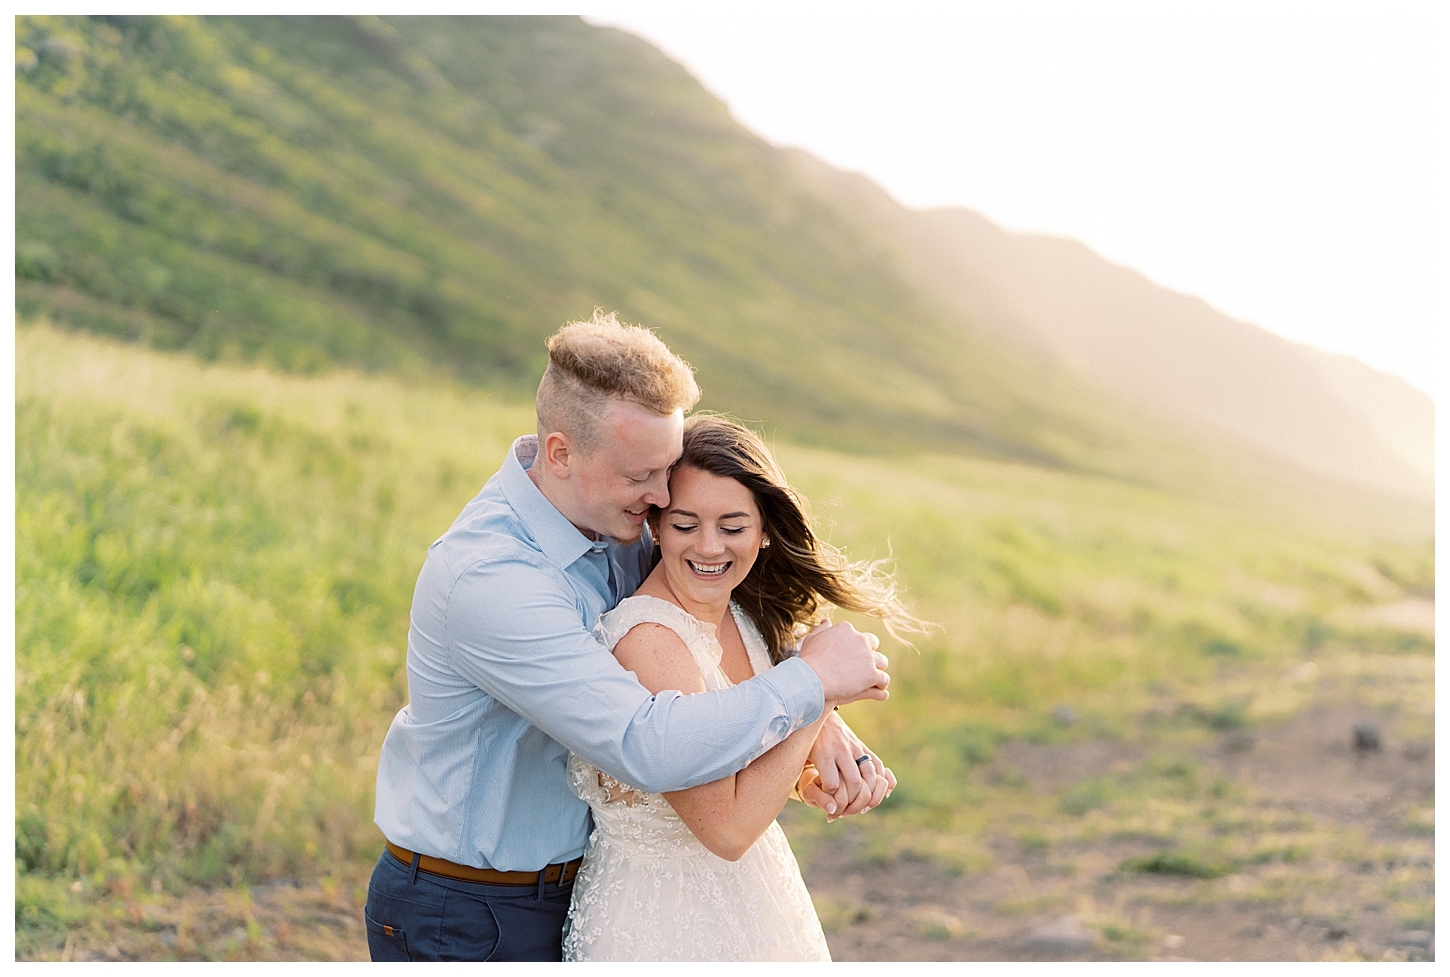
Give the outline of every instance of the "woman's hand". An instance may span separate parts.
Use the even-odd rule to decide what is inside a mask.
[[[798,782],[799,795],[807,804],[825,810],[830,821],[877,807],[896,786],[895,776],[834,711],[825,721],[811,749],[807,766]],[[857,765],[856,760],[862,756],[870,757]]]

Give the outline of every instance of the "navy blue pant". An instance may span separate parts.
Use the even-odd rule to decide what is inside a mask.
[[[562,954],[562,931],[569,907],[573,883],[542,883],[532,886],[502,886],[455,881],[417,870],[384,850],[376,865],[369,887],[365,916],[370,955],[373,961],[560,961]]]

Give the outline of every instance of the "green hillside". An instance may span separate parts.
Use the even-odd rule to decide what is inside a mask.
[[[1400,378],[1378,373],[1351,357],[1330,355],[1225,315],[1198,298],[1163,288],[1132,269],[1116,266],[1078,241],[1005,230],[980,215],[961,208],[907,209],[863,175],[839,171],[799,149],[790,154],[795,185],[846,216],[864,234],[891,245],[904,278],[1005,340],[1045,350],[1105,391],[1177,428],[1201,450],[1216,439],[1236,447],[1234,466],[1241,467],[1256,455],[1284,473],[1295,469],[1314,483],[1329,478],[1391,495],[1428,502],[1434,491],[1434,404]]]
[[[1148,436],[1140,424],[1040,357],[976,332],[961,315],[900,279],[889,251],[828,204],[793,184],[788,156],[745,131],[685,71],[639,39],[569,18],[21,18],[17,21],[17,300],[22,313],[217,359],[258,359],[303,372],[344,364],[393,372],[442,367],[467,382],[520,393],[537,381],[547,333],[598,305],[651,327],[698,367],[707,405],[763,419],[801,439],[872,449],[931,444],[1076,467],[1112,469]]]

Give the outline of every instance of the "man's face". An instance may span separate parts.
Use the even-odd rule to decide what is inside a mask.
[[[630,402],[611,400],[602,420],[603,430],[592,455],[575,454],[570,461],[570,478],[575,511],[570,517],[576,526],[628,543],[640,537],[650,505],[666,506],[669,502],[668,481],[671,467],[681,455],[684,420],[680,410],[664,417]]]

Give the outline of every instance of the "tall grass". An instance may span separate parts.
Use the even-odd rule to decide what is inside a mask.
[[[101,873],[146,877],[158,885],[325,873],[376,853],[371,811],[377,747],[406,694],[403,660],[411,588],[426,549],[495,468],[512,437],[533,428],[531,408],[439,382],[407,384],[344,373],[306,378],[213,364],[30,326],[17,333],[17,873],[70,878]],[[1231,707],[1242,724],[1294,711],[1296,687],[1263,680],[1308,657],[1367,650],[1430,655],[1430,639],[1353,623],[1342,610],[1434,592],[1430,543],[1378,540],[1096,477],[951,456],[877,460],[782,444],[779,456],[833,538],[859,557],[891,550],[919,611],[946,629],[915,652],[896,648],[891,703],[853,707],[849,717],[896,769],[903,787],[875,819],[887,830],[931,833],[943,847],[977,832],[969,773],[1007,737],[1130,736],[1136,714],[1164,696],[1193,705],[1204,718]],[[1066,704],[1077,718],[1069,727],[1052,716]]]
[[[203,367],[194,362],[32,329],[20,332],[17,402],[17,850],[20,871],[74,874],[127,869],[197,880],[316,871],[376,844],[369,822],[377,748],[388,721],[407,694],[402,665],[411,586],[427,545],[482,482],[531,413],[475,393],[404,391],[399,385],[347,376],[299,383],[254,370]]]
[[[1185,497],[1111,479],[968,458],[922,457],[906,464],[887,459],[844,462],[838,455],[783,445],[783,466],[828,522],[854,553],[883,555],[888,543],[921,614],[944,624],[943,634],[918,650],[894,650],[892,698],[886,706],[848,706],[849,721],[891,762],[903,784],[872,824],[889,835],[927,830],[930,850],[946,850],[987,828],[979,778],[972,775],[1008,737],[1044,742],[1083,737],[1132,738],[1142,734],[1144,717],[1166,708],[1189,737],[1221,729],[1229,717],[1237,727],[1285,718],[1311,700],[1315,685],[1288,677],[1306,662],[1375,653],[1432,657],[1430,636],[1364,625],[1354,609],[1433,595],[1433,544],[1423,536],[1382,534],[1284,514],[1275,500]]]

